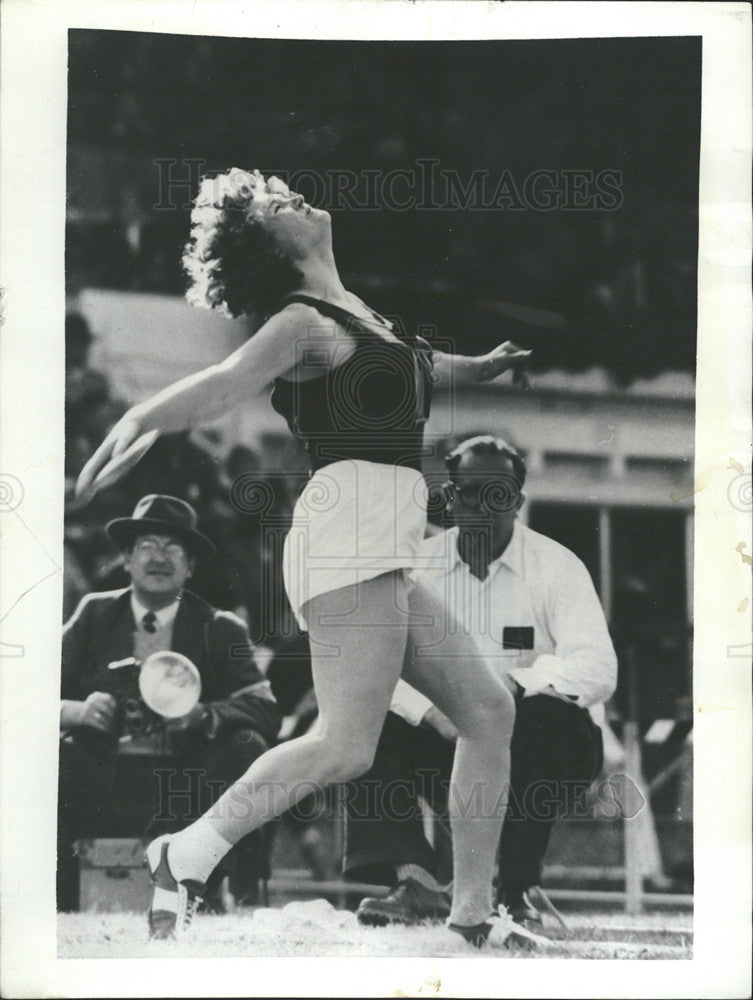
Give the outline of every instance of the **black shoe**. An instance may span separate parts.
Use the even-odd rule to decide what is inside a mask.
[[[391,924],[413,925],[426,921],[443,921],[450,915],[450,901],[445,893],[429,889],[412,878],[408,878],[400,882],[384,899],[369,897],[362,900],[356,912],[359,923],[372,926],[385,926]]]
[[[506,908],[513,922],[530,930],[535,930],[543,926],[543,916],[532,904],[525,890],[513,890],[501,893],[498,903]]]
[[[167,858],[170,835],[164,835],[151,842],[147,848],[145,859],[154,885],[152,902],[148,914],[149,936],[153,939],[168,940],[183,936],[190,926],[197,908],[201,902],[204,889],[203,884],[193,880],[176,881],[171,871]]]
[[[228,911],[224,888],[224,883],[225,877],[224,872],[215,870],[212,874],[207,882],[203,892],[201,904],[199,907],[199,912],[217,915],[225,915]]]

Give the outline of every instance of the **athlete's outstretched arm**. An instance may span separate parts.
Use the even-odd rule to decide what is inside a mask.
[[[506,341],[485,355],[474,357],[446,354],[442,352],[434,352],[434,375],[436,383],[439,387],[449,385],[473,385],[493,380],[509,369],[514,369],[516,374],[521,373],[532,352],[521,348],[510,341]]]
[[[83,494],[110,459],[116,457],[141,435],[155,429],[162,433],[179,432],[220,416],[250,397],[263,391],[273,379],[291,370],[297,362],[297,346],[306,330],[305,322],[301,322],[301,306],[291,306],[274,316],[251,338],[224,361],[187,377],[161,391],[150,399],[134,406],[115,425],[83,469],[76,484],[76,495]]]

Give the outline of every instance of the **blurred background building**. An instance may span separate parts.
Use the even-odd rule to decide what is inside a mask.
[[[280,543],[306,469],[302,453],[265,399],[254,399],[210,428],[161,440],[129,476],[81,511],[69,495],[84,460],[124,408],[178,378],[223,357],[253,333],[253,319],[230,321],[185,306],[179,256],[189,233],[190,203],[201,175],[236,165],[291,178],[308,200],[331,211],[342,281],[375,308],[444,348],[476,355],[509,338],[534,349],[530,390],[503,382],[472,392],[437,396],[427,434],[434,451],[425,468],[429,481],[443,477],[442,457],[461,437],[486,431],[508,437],[526,453],[530,474],[523,516],[532,527],[561,541],[584,559],[599,591],[620,657],[620,684],[610,709],[616,730],[630,708],[627,674],[634,678],[633,707],[644,734],[657,719],[689,717],[692,677],[692,519],[700,91],[700,38],[463,42],[329,42],[215,38],[78,30],[69,32],[68,185],[66,240],[66,617],[82,593],[123,582],[122,571],[102,529],[106,519],[127,513],[144,492],[168,492],[191,500],[222,556],[193,583],[215,605],[235,609],[248,620],[287,713],[308,687],[305,639],[294,630],[279,576]],[[688,768],[658,791],[654,809],[686,824],[692,819]],[[659,774],[678,749],[655,743],[644,747],[646,772]]]

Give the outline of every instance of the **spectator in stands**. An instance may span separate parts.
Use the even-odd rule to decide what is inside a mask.
[[[217,609],[231,611],[248,625],[248,609],[244,584],[246,576],[252,572],[260,574],[258,554],[256,564],[250,567],[241,565],[232,515],[229,510],[215,504],[208,508],[196,505],[198,529],[212,541],[216,551],[216,558],[212,560],[203,560],[197,564],[192,575],[191,586],[192,592]],[[111,556],[109,560],[100,560],[99,571],[93,575],[91,590],[105,591],[127,587],[130,579],[126,566],[127,553],[117,553],[113,556],[111,542],[108,547]],[[95,541],[92,532],[88,532],[87,548],[93,549]]]
[[[233,550],[232,561],[248,612],[249,629],[253,638],[275,650],[280,646],[285,647],[291,631],[298,632],[285,592],[283,583],[282,554],[284,540],[290,526],[296,501],[307,480],[305,475],[288,471],[294,464],[280,463],[280,456],[285,454],[287,442],[283,441],[267,441],[264,446],[265,462],[263,469],[258,453],[240,443],[233,447],[226,457],[223,472],[223,487],[233,513],[233,531],[227,547]]]
[[[252,573],[259,574],[258,557],[255,563],[245,563],[242,557],[247,553],[241,553],[237,544],[237,528],[230,503],[215,502],[207,509],[199,512],[199,527],[216,544],[217,558],[198,567],[192,582],[194,590],[202,597],[216,607],[231,611],[244,620],[245,624],[249,625],[247,595],[245,585],[246,577]]]
[[[228,520],[229,529],[225,541],[224,551],[231,560],[240,599],[245,607],[244,615],[254,640],[266,641],[266,630],[260,627],[261,617],[259,611],[262,589],[262,581],[267,574],[262,564],[262,555],[260,542],[263,528],[260,512],[244,503],[247,485],[253,493],[256,484],[265,481],[266,475],[261,469],[261,462],[257,452],[243,444],[235,444],[227,455],[220,470],[220,482],[225,506],[229,513]]]
[[[77,837],[153,835],[157,831],[173,830],[196,818],[276,740],[281,717],[268,683],[259,672],[244,623],[229,612],[220,612],[184,588],[199,558],[210,557],[215,547],[196,528],[197,516],[190,504],[172,496],[148,495],[138,502],[132,517],[118,518],[106,526],[111,539],[123,549],[132,585],[124,590],[85,596],[64,629],[63,642],[58,840],[59,846],[58,905],[61,910],[77,908],[76,868],[71,846]],[[201,678],[200,700],[187,714],[165,721],[145,706],[138,689],[138,667],[150,654],[167,650],[180,653],[192,660]],[[252,876],[264,873],[250,867],[262,855],[257,834],[254,844],[241,842],[228,857],[232,870],[231,887],[245,891]],[[214,890],[228,871],[219,868],[215,879]]]
[[[71,616],[79,602],[90,589],[89,582],[83,567],[67,537],[64,537],[63,584],[63,622]]]
[[[424,541],[425,568],[413,572],[449,604],[464,631],[475,637],[479,655],[486,657],[515,695],[517,709],[511,747],[511,790],[500,844],[497,895],[516,921],[531,926],[542,921],[526,893],[541,881],[542,864],[554,824],[587,789],[602,767],[603,704],[616,688],[617,665],[606,622],[587,569],[571,551],[519,523],[516,518],[524,500],[525,464],[517,450],[502,440],[482,435],[463,442],[446,459],[452,482],[447,484],[448,509],[455,526]],[[373,767],[355,786],[356,795],[349,795],[345,871],[349,877],[395,885],[386,899],[364,898],[357,915],[366,924],[409,923],[448,915],[450,906],[437,877],[435,853],[425,838],[417,796],[422,794],[439,814],[446,813],[447,784],[452,766],[456,729],[430,701],[400,680],[385,724]]]
[[[65,416],[67,433],[73,434],[83,429],[88,412],[94,407],[106,401],[109,395],[109,386],[107,376],[89,366],[89,353],[93,337],[86,319],[80,313],[67,313],[65,320]]]
[[[69,495],[76,477],[93,450],[94,444],[121,417],[125,410],[124,404],[112,395],[107,377],[104,373],[91,367],[89,360],[90,347],[94,339],[86,320],[80,313],[68,312],[65,319],[65,466],[66,484]]]
[[[114,515],[107,512],[108,500],[115,504],[115,510],[122,510],[127,499],[120,485],[98,498],[94,511],[84,516],[73,500],[74,482],[92,453],[95,443],[124,412],[124,405],[112,396],[107,376],[89,365],[89,354],[94,338],[84,315],[69,310],[65,318],[65,551],[64,578],[63,621],[67,620],[81,597],[96,585],[94,575],[89,571],[90,551],[96,548],[96,536],[101,530],[87,522],[92,513],[98,524]]]
[[[241,477],[246,475],[254,477],[261,472],[261,464],[259,456],[256,451],[243,444],[236,444],[229,452],[225,460],[225,471],[229,487]]]

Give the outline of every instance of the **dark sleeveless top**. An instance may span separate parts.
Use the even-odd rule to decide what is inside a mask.
[[[298,365],[299,370],[316,373],[315,377],[299,382],[276,378],[271,397],[272,407],[285,418],[292,433],[303,442],[308,453],[312,473],[331,463],[346,459],[359,459],[371,462],[410,467],[420,471],[424,453],[423,430],[429,414],[432,383],[431,348],[426,341],[403,334],[391,324],[383,326],[377,318],[371,323],[335,305],[303,294],[292,294],[283,303],[299,302],[312,306],[323,316],[334,320],[349,332],[357,344],[351,356],[342,362],[338,357],[351,347],[337,340],[328,325],[308,330],[302,339]],[[400,338],[397,342],[387,340],[374,329],[380,326]]]

